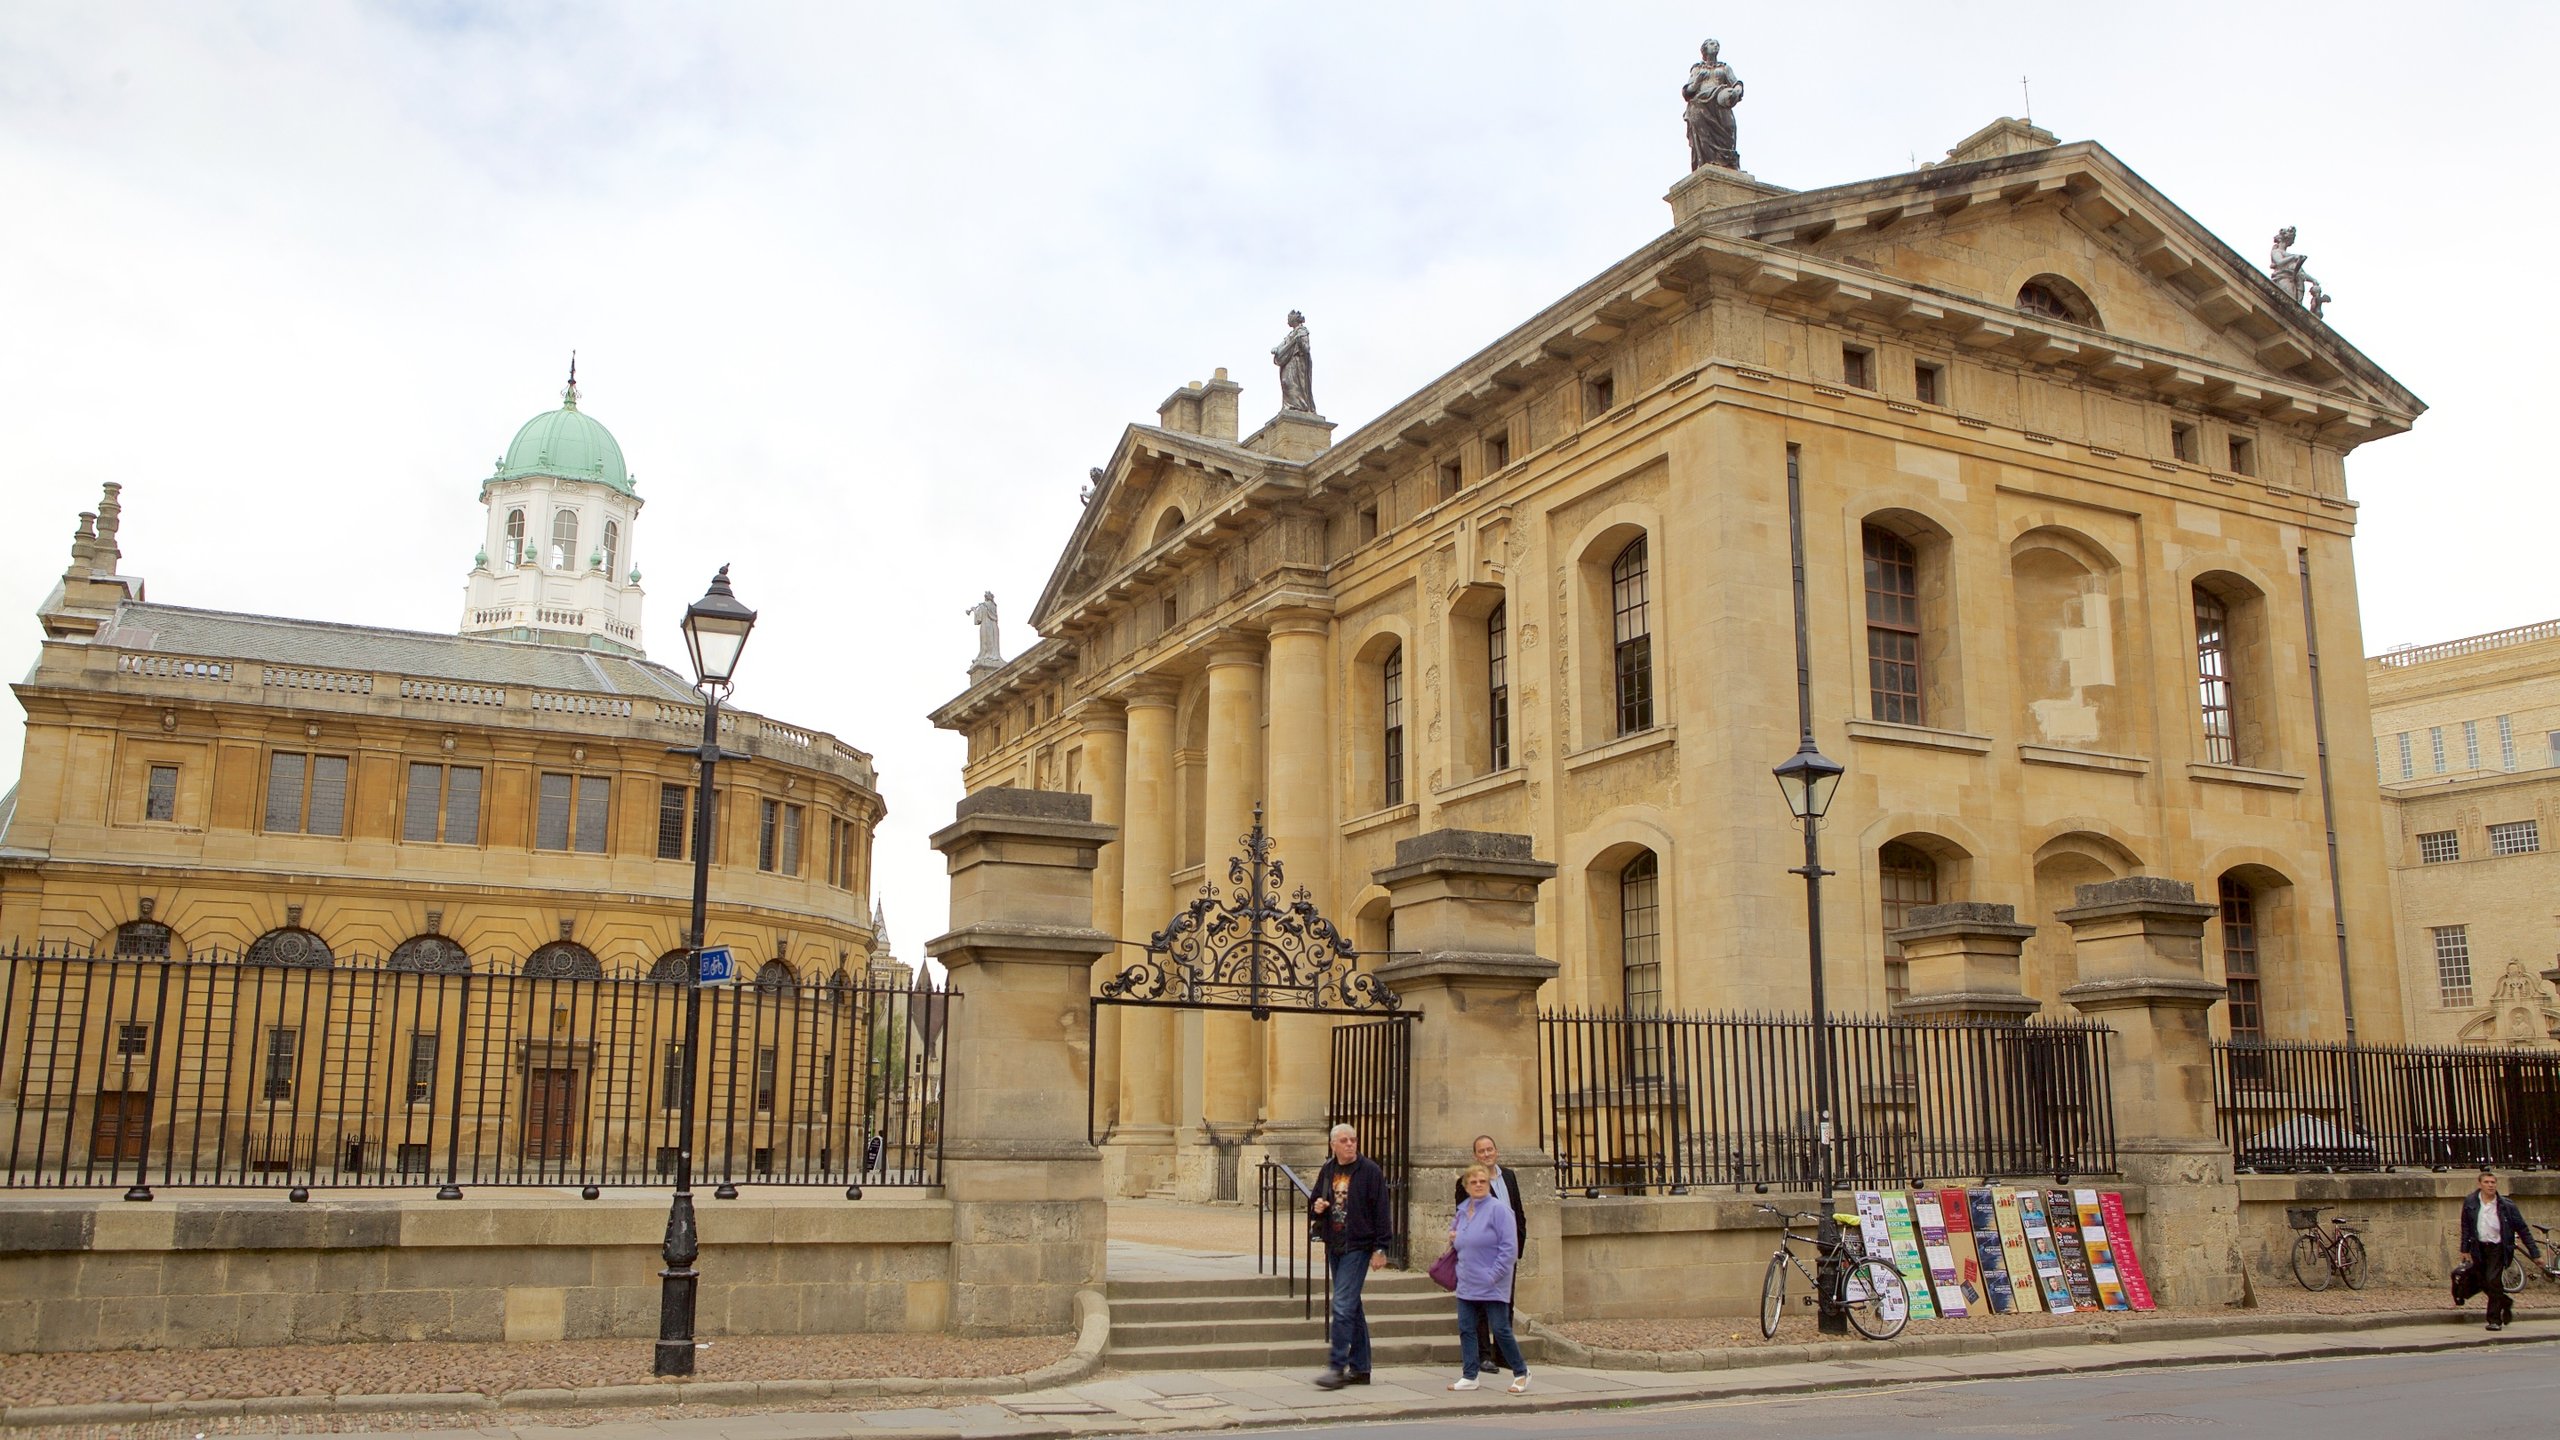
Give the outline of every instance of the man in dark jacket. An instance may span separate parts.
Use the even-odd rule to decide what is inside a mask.
[[[1367,1272],[1385,1267],[1394,1231],[1384,1172],[1376,1162],[1360,1156],[1354,1127],[1338,1123],[1329,1134],[1330,1157],[1318,1172],[1309,1204],[1310,1217],[1320,1228],[1326,1243],[1331,1289],[1328,1368],[1312,1382],[1327,1391],[1370,1382],[1371,1337],[1361,1302]]]
[[[1493,1171],[1492,1194],[1507,1203],[1514,1217],[1517,1245],[1516,1256],[1526,1257],[1527,1224],[1524,1205],[1516,1173],[1499,1162],[1498,1144],[1491,1135],[1480,1135],[1473,1140],[1472,1151],[1475,1163]],[[1495,1355],[1489,1311],[1479,1315],[1480,1355]],[[1456,1181],[1453,1205],[1463,1203],[1466,1198],[1464,1173]],[[1516,1283],[1519,1265],[1515,1263],[1512,1274],[1512,1298],[1516,1315]]]
[[[2503,1285],[2503,1274],[2520,1243],[2528,1256],[2539,1257],[2539,1245],[2514,1202],[2499,1193],[2499,1182],[2493,1172],[2481,1171],[2476,1192],[2466,1197],[2461,1210],[2459,1242],[2487,1299],[2487,1330],[2499,1331],[2513,1320],[2513,1302]]]

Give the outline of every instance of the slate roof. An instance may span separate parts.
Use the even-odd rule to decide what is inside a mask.
[[[700,696],[678,675],[664,666],[625,655],[502,639],[445,635],[126,601],[94,639],[99,647],[297,666],[392,672],[408,676],[482,684],[607,694],[698,705]]]

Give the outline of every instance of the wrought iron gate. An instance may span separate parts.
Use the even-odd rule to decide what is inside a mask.
[[[1385,1172],[1395,1236],[1389,1259],[1396,1267],[1408,1269],[1411,1207],[1410,1086],[1410,1016],[1398,1015],[1376,1020],[1340,1025],[1333,1030],[1328,1099],[1328,1126],[1349,1123],[1357,1133],[1362,1154],[1377,1162]]]

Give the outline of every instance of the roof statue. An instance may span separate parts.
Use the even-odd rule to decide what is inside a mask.
[[[1283,411],[1312,415],[1319,414],[1312,398],[1312,364],[1310,334],[1302,313],[1294,309],[1287,316],[1289,332],[1271,353],[1279,373]]]
[[[1744,99],[1744,87],[1734,69],[1720,60],[1720,42],[1711,38],[1702,43],[1700,60],[1692,65],[1681,88],[1693,171],[1709,165],[1740,170],[1734,109]]]
[[[964,611],[977,624],[978,650],[970,665],[973,681],[983,671],[989,672],[1002,666],[1000,627],[997,604],[991,590],[985,592],[981,601]]]
[[[1079,497],[1081,505],[1089,506],[1102,487],[1105,479],[1105,473],[1102,467],[1097,466],[1089,468],[1089,480],[1087,485],[1081,489]]]
[[[2326,304],[2333,298],[2305,268],[2307,257],[2290,249],[2297,236],[2295,227],[2285,226],[2274,235],[2268,270],[2276,284],[2292,298],[2306,305],[2314,316],[2323,316]]]

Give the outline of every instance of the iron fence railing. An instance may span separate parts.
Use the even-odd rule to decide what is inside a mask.
[[[0,1186],[26,1187],[293,1186],[639,1186],[671,1183],[678,1140],[685,982],[622,974],[543,974],[547,967],[439,954],[436,969],[325,957],[278,964],[224,954],[111,956],[47,949],[0,954]],[[951,991],[782,980],[704,991],[695,1092],[695,1178],[705,1184],[933,1186],[941,1182],[940,1092]]]
[[[1812,1188],[1818,1173],[1812,1021],[1786,1016],[1648,1016],[1576,1011],[1540,1014],[1543,1143],[1555,1157],[1560,1190],[1631,1192],[1722,1185]],[[2107,1027],[2089,1021],[1951,1022],[1860,1017],[1830,1020],[1834,1115],[1833,1178],[1842,1184],[1916,1185],[1925,1180],[2111,1174],[2116,1170]]]
[[[1302,1315],[1312,1319],[1317,1292],[1328,1289],[1330,1281],[1323,1262],[1324,1245],[1308,1211],[1313,1198],[1309,1180],[1284,1163],[1265,1158],[1257,1167],[1257,1274],[1284,1279],[1290,1294],[1302,1300]]]
[[[2266,1172],[2375,1171],[2392,1168],[2560,1167],[2560,1052],[2498,1049],[2329,1044],[2261,1044],[2218,1042],[2215,1046],[2215,1098],[2221,1133],[2240,1170]]]

